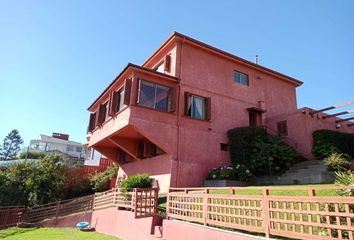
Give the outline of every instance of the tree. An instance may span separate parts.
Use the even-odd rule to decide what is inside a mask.
[[[0,160],[7,160],[16,158],[17,155],[20,150],[20,146],[23,142],[18,130],[17,129],[13,129],[5,138],[3,144],[0,148]]]
[[[31,206],[56,201],[58,200],[66,181],[66,165],[64,165],[60,155],[54,155],[46,155],[43,159],[37,160],[25,161],[0,170],[0,205],[24,205]]]

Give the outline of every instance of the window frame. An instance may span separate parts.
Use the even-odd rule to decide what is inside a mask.
[[[211,121],[211,98],[188,92],[185,92],[185,103],[184,116],[185,116],[192,119],[203,121]],[[193,97],[202,98],[204,99],[204,118],[197,118],[192,116],[192,111],[193,113],[192,106],[193,106],[192,101]],[[190,103],[190,107],[191,109],[189,114],[189,110],[188,106]]]
[[[247,74],[243,72],[236,70],[234,70],[233,75],[233,81],[238,84],[244,86],[249,87],[250,83],[250,81],[249,74]],[[247,77],[247,84],[243,84],[241,80],[241,76],[243,75]],[[235,76],[237,75],[235,74],[240,74],[240,82],[237,81]]]
[[[138,86],[137,99],[137,103],[136,101],[137,106],[154,110],[160,112],[167,113],[171,113],[175,112],[175,105],[176,101],[175,100],[176,96],[175,91],[176,91],[175,87],[173,87],[166,85],[158,83],[144,79],[139,79]],[[144,82],[148,85],[154,85],[154,92],[155,90],[154,99],[154,107],[147,106],[142,104],[141,99],[142,85]],[[166,106],[166,111],[156,108],[156,90],[158,86],[162,87],[167,89]]]

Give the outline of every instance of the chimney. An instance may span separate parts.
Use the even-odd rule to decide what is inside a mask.
[[[258,66],[259,60],[259,55],[255,55],[255,64],[257,64]]]

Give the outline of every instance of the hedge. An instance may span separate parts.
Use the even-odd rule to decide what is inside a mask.
[[[321,129],[322,130],[317,130],[313,132],[313,147],[312,151],[314,155],[315,155],[317,159],[323,159],[327,157],[334,152],[348,154],[352,159],[354,156],[354,134],[340,132],[336,131]]]
[[[282,173],[285,171],[298,160],[299,155],[296,150],[283,142],[281,137],[268,134],[264,128],[260,127],[240,127],[228,131],[229,145],[231,162],[234,167],[240,164],[246,165],[247,169],[257,176],[266,175],[277,175]]]

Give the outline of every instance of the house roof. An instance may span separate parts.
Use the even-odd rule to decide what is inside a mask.
[[[304,83],[303,82],[299,80],[281,73],[276,71],[260,65],[247,60],[222,50],[207,44],[178,32],[174,32],[152,55],[144,62],[142,66],[146,65],[158,52],[171,42],[171,40],[178,38],[190,43],[198,47],[206,49],[215,53],[221,54],[222,56],[230,58],[240,63],[259,70],[263,72],[266,72],[270,74],[275,75],[282,78],[283,79],[293,83],[298,86],[302,85]]]
[[[166,78],[168,78],[174,81],[178,81],[178,78],[177,78],[173,76],[158,72],[154,70],[148,68],[142,67],[138,65],[132,63],[128,63],[127,65],[117,76],[103,91],[88,108],[87,110],[90,110],[100,98],[104,95],[106,91],[108,91],[111,86],[127,71],[130,69],[140,70]]]

